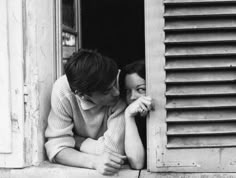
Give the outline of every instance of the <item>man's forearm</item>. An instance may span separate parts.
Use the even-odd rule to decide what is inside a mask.
[[[98,155],[102,154],[104,151],[104,138],[103,136],[101,137],[97,140],[90,138],[85,139],[85,140],[81,143],[79,151],[80,149],[80,151],[85,153]]]
[[[76,167],[88,168],[97,170],[100,173],[104,175],[112,175],[118,172],[124,163],[124,159],[126,159],[127,158],[121,155],[105,152],[102,154],[98,156],[98,155],[89,154],[80,152],[72,148],[65,148],[58,153],[55,158],[56,162],[57,162],[64,165]]]
[[[94,161],[96,156],[95,155],[83,153],[72,148],[66,148],[62,150],[55,156],[55,161],[58,163],[65,165],[76,167],[80,167],[94,169]],[[85,160],[87,161],[84,161]]]

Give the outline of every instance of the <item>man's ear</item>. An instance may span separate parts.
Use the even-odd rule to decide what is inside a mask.
[[[77,92],[77,95],[82,99],[86,98],[85,97],[85,94],[83,93]]]
[[[76,94],[81,98],[79,99],[85,100],[89,100],[90,96],[91,98],[90,94],[87,94],[79,92]]]

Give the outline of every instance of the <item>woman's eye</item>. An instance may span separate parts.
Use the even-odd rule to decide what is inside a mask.
[[[138,88],[137,91],[142,94],[144,94],[146,91],[146,89],[144,88]]]

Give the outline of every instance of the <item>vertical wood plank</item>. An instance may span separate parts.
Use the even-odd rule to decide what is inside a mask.
[[[164,19],[163,17],[164,13],[164,9],[163,0],[145,0],[145,43],[146,65],[146,72],[147,94],[151,96],[155,103],[155,111],[150,113],[150,116],[147,120],[147,146],[147,169],[152,171],[156,170],[157,160],[157,154],[163,154],[157,151],[161,150],[157,147],[161,147],[163,142],[162,139],[165,139],[162,129],[166,117],[165,105],[166,101],[165,96],[165,70],[164,72],[165,63],[164,52],[165,54],[164,37]]]
[[[7,0],[3,0],[1,1],[0,2],[0,20],[1,24],[0,29],[0,37],[1,41],[0,46],[0,89],[1,96],[0,103],[0,153],[10,153],[11,151],[11,128],[10,107],[10,87],[9,78],[10,80],[9,71],[9,59],[8,38],[8,23],[7,4]]]
[[[1,95],[7,98],[7,94],[11,96],[8,98],[9,102],[4,104],[3,108],[9,105],[10,116],[11,122],[12,124],[10,128],[10,139],[8,135],[3,139],[5,143],[3,144],[7,146],[9,139],[11,142],[11,153],[7,154],[1,153],[0,156],[0,167],[25,167],[24,150],[24,99],[23,82],[24,84],[23,73],[24,60],[23,49],[23,21],[22,0],[17,1],[11,0],[4,0],[0,2],[0,12],[3,12],[7,14],[7,18],[2,27],[7,28],[7,33],[5,37],[3,35],[5,35],[1,33],[1,43],[5,44],[5,47],[1,47],[1,52],[5,53],[5,58],[1,56],[1,63],[4,59],[5,63],[5,66],[0,65],[1,71],[2,71],[1,67],[5,67],[3,71],[8,69],[9,75],[7,78],[9,87],[7,93]],[[4,124],[2,119],[0,125]],[[7,71],[5,71],[5,75],[7,75]],[[6,54],[6,47],[8,48]]]
[[[25,143],[27,154],[24,156],[29,165],[37,165],[46,159],[44,145],[45,141],[44,132],[46,127],[48,115],[50,110],[50,96],[53,84],[56,78],[56,42],[57,37],[55,33],[57,26],[55,26],[55,4],[57,1],[40,0],[40,1],[25,0],[25,22],[24,27],[26,31],[25,38],[25,69],[25,81],[28,91],[28,102],[26,103],[25,132]]]

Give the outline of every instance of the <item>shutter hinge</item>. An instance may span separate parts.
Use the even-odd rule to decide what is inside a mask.
[[[28,93],[29,95],[28,85],[25,84],[24,87],[24,103],[26,104],[28,101]]]

